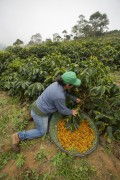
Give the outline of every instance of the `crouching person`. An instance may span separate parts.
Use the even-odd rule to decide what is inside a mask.
[[[66,98],[68,95],[66,91],[66,90],[70,90],[73,86],[79,87],[81,83],[80,79],[78,79],[75,73],[71,71],[67,71],[69,72],[66,72],[62,75],[57,78],[55,82],[48,86],[43,92],[32,105],[31,110],[31,115],[34,121],[35,125],[36,128],[34,129],[29,130],[16,133],[12,135],[12,147],[13,151],[18,152],[20,151],[19,145],[20,141],[28,139],[32,139],[40,137],[46,134],[48,130],[48,121],[50,118],[51,114],[52,114],[57,111],[61,114],[66,115],[71,115],[76,116],[77,114],[77,110],[67,108],[65,104],[66,104]],[[80,102],[80,99],[72,96],[70,94],[70,98],[74,101],[78,103]]]

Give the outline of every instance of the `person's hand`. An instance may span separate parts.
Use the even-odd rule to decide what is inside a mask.
[[[81,101],[81,99],[77,98],[76,101],[78,103],[82,102]]]
[[[78,113],[77,110],[72,110],[72,114],[73,116],[77,116]]]

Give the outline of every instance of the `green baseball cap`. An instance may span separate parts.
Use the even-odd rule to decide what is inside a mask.
[[[70,84],[76,86],[80,86],[81,82],[81,80],[77,78],[77,77],[75,73],[76,72],[71,71],[67,71],[69,72],[66,72],[61,76],[65,84]]]

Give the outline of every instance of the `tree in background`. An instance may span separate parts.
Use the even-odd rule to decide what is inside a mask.
[[[36,33],[38,34],[32,35],[30,42],[27,44],[38,44],[42,43],[42,35],[41,37],[40,33]]]
[[[62,40],[61,36],[57,33],[54,33],[53,36],[53,42],[60,42]]]
[[[52,39],[50,38],[46,38],[45,42],[52,42]]]
[[[79,15],[79,20],[78,20],[76,25],[72,27],[72,32],[74,35],[74,39],[76,39],[80,37],[96,36],[101,35],[102,35],[105,29],[108,29],[107,25],[109,24],[109,21],[106,14],[102,14],[98,11],[94,13],[90,16],[89,21],[87,21],[83,15]]]
[[[89,23],[83,27],[83,32],[85,37],[93,36],[92,35],[92,28],[90,24]]]
[[[64,36],[64,39],[65,41],[69,41],[71,39],[71,35],[68,35],[68,32],[66,30],[62,31],[62,32]]]
[[[108,29],[107,25],[109,24],[109,21],[106,14],[104,14],[106,13],[102,14],[98,11],[96,12],[90,16],[89,23],[90,23],[92,27],[92,31],[94,36],[97,36],[97,34],[100,35],[104,32],[105,29]]]
[[[18,39],[12,44],[15,45],[22,45],[23,43],[23,41],[19,39]]]
[[[75,33],[75,37],[84,37],[85,36],[84,29],[88,24],[89,23],[85,18],[85,16],[81,15],[80,14],[78,18],[80,19],[77,21],[77,26],[76,24],[73,28],[72,26],[72,31],[74,35]]]
[[[66,30],[63,30],[62,32],[65,40],[67,34],[68,34]]]
[[[79,38],[78,27],[78,26],[76,25],[72,27],[72,32],[75,40],[78,36]]]
[[[79,15],[78,26],[77,24],[78,28],[77,27],[79,36],[83,36],[84,37],[85,36],[84,32],[84,28],[85,28],[87,24],[88,26],[88,21],[84,18],[86,17],[82,15]]]
[[[107,25],[109,24],[109,20],[106,14],[105,13],[103,14],[98,11],[97,11],[90,16],[89,21],[86,20],[84,15],[80,14],[78,18],[79,18],[76,25],[75,24],[72,28],[71,34],[67,34],[69,33],[65,30],[62,31],[64,38],[61,37],[58,33],[54,33],[53,35],[53,42],[67,41],[74,39],[79,39],[81,37],[99,36],[100,36],[105,33],[105,29],[108,29]],[[43,41],[42,43],[42,35],[41,37],[40,33],[36,33],[38,34],[32,35],[32,36],[28,44],[28,45],[44,43]],[[22,45],[23,43],[24,42],[19,39],[18,39],[12,44],[15,45]],[[50,38],[46,39],[47,42],[52,41]]]

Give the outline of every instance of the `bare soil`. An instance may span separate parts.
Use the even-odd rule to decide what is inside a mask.
[[[23,170],[35,169],[41,174],[43,174],[49,171],[52,171],[51,163],[50,161],[53,156],[57,153],[58,149],[55,144],[52,143],[48,144],[44,142],[40,143],[38,143],[31,149],[26,151],[22,151],[22,152],[25,156],[25,161],[24,168],[18,168],[16,165],[15,160],[11,160],[5,167],[5,168],[1,170],[1,174],[7,173],[7,177],[11,178],[12,177],[20,177],[21,172],[25,171]],[[96,178],[103,180],[112,180],[113,178],[113,177],[119,180],[120,178],[120,160],[112,154],[110,154],[107,152],[106,152],[105,148],[100,145],[98,145],[97,149],[88,156],[84,158],[90,163],[90,164],[96,168]],[[38,151],[40,147],[41,146],[49,151],[49,155],[48,155],[46,160],[42,164],[36,161],[35,160],[35,155]],[[78,157],[77,160],[79,160],[82,158]]]

